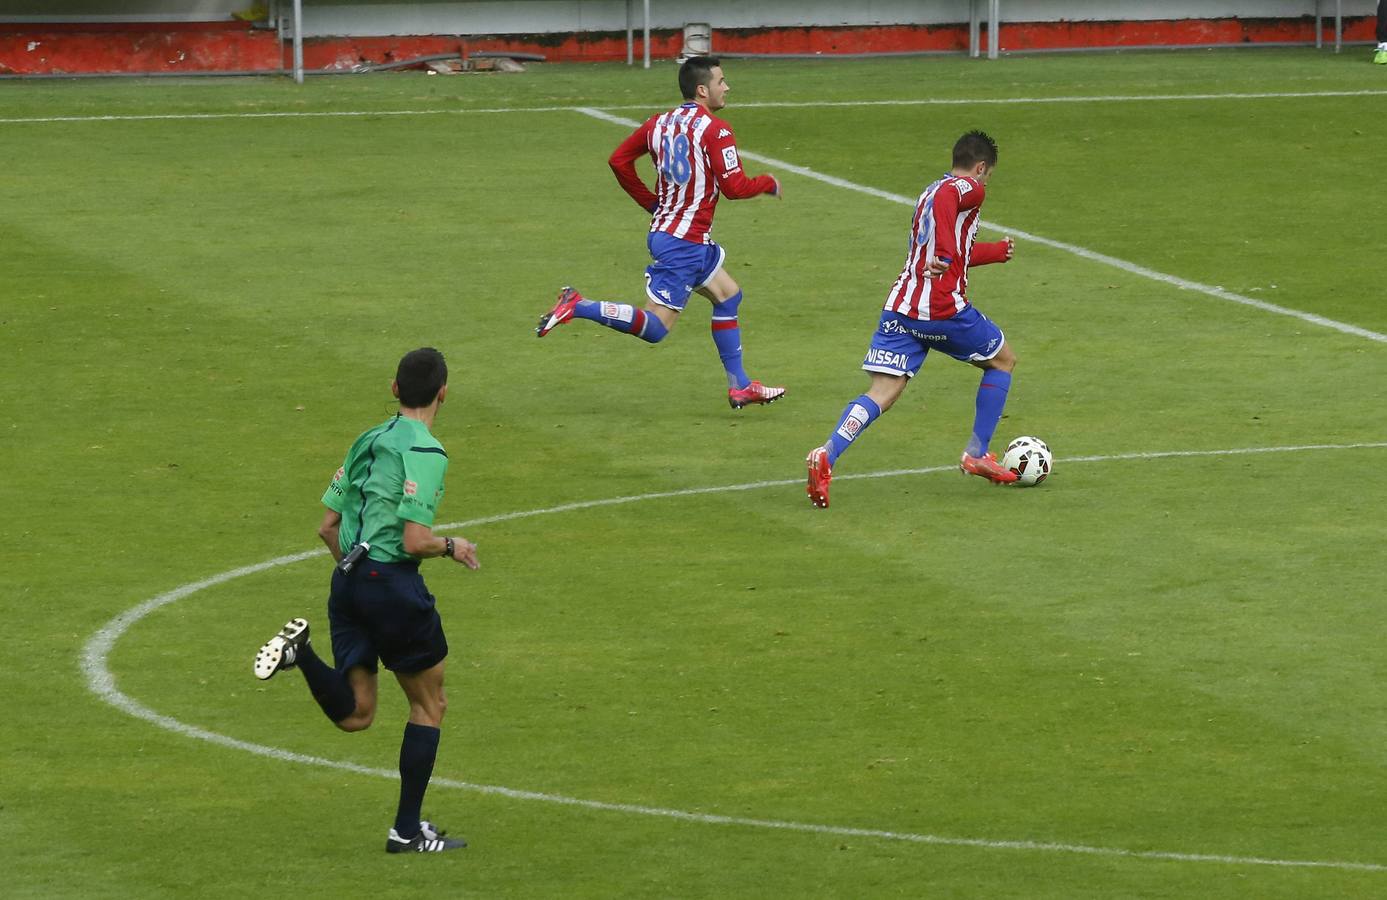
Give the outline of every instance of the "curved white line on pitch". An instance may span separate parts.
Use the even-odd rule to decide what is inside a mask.
[[[1379,872],[1387,872],[1387,865],[1346,861],[1300,860],[1124,849],[1053,842],[988,840],[697,813],[674,809],[598,801],[434,777],[430,784],[516,799],[541,801],[560,805],[705,823],[984,849],[1025,850],[1140,859]],[[106,662],[117,640],[136,623],[158,609],[200,591],[251,574],[327,554],[325,548],[284,556],[229,571],[167,591],[118,615],[91,637],[83,650],[82,667],[90,689],[103,701],[133,716],[180,735],[282,761],[301,763],[394,780],[399,772],[294,752],[225,736],[158,713],[120,691]],[[802,479],[784,479],[702,488],[693,488],[580,502],[497,515],[437,526],[442,531],[545,515],[648,500],[802,484]],[[1065,463],[1241,455],[1306,451],[1387,448],[1387,441],[1346,444],[1323,444],[1196,451],[1176,451],[1066,457]],[[839,481],[938,473],[955,470],[955,465],[836,476]]]

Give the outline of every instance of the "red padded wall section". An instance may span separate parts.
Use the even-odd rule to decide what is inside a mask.
[[[288,64],[288,51],[274,33],[236,22],[132,25],[0,25],[0,74],[247,71],[272,71]],[[1003,51],[1099,47],[1162,46],[1314,41],[1312,18],[1018,23],[1001,27]],[[348,68],[359,63],[382,63],[441,53],[495,50],[544,54],[550,62],[625,60],[625,37],[623,32],[519,36],[453,36],[313,38],[305,42],[305,66],[310,69]],[[957,25],[823,28],[775,28],[714,31],[713,52],[825,54],[920,51],[959,51],[967,49],[967,24]],[[682,33],[665,31],[652,34],[652,58],[668,59],[678,55],[682,45]],[[1344,39],[1367,41],[1374,37],[1373,17],[1346,18]],[[635,56],[642,55],[638,32]]]

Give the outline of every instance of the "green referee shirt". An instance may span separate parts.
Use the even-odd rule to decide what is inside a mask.
[[[444,479],[448,462],[446,452],[421,421],[398,415],[358,436],[324,494],[321,502],[343,516],[338,539],[344,554],[362,540],[370,544],[369,558],[384,562],[395,562],[413,559],[403,548],[404,521],[408,520],[432,528],[437,507],[444,493]]]

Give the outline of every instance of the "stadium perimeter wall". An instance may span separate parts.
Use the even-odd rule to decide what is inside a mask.
[[[276,15],[287,15],[290,0],[69,0],[59,3],[0,0],[0,75],[247,72],[278,71],[286,66],[285,35],[273,25]],[[614,61],[626,58],[626,0],[545,0],[539,3],[468,0],[409,3],[386,0],[303,0],[306,69],[341,72],[363,63],[385,63],[432,54],[501,51],[543,54],[549,61]],[[682,50],[684,24],[701,21],[712,26],[715,54],[822,54],[960,52],[967,50],[968,0],[877,0],[849,5],[831,0],[706,0],[700,4],[651,0],[652,58],[674,58]],[[1159,4],[1129,0],[1002,0],[1000,36],[1004,53],[1061,49],[1314,43],[1315,0],[1173,0]],[[1344,0],[1345,41],[1373,39],[1375,0]],[[641,1],[633,5],[639,49]],[[1335,4],[1321,0],[1320,11],[1332,16]]]

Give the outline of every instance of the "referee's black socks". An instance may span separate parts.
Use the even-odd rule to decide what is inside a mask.
[[[303,673],[315,700],[330,720],[336,723],[352,715],[356,708],[355,695],[345,675],[323,662],[313,650],[311,644],[306,643],[299,648],[296,664]]]
[[[411,839],[419,833],[423,799],[434,767],[441,732],[439,728],[408,722],[405,727],[399,758],[399,768],[401,779],[400,799],[395,824],[395,830],[402,838]]]

